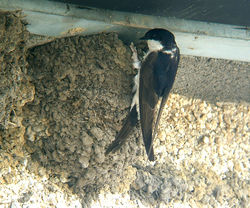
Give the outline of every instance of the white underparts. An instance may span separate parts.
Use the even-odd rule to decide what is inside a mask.
[[[134,78],[134,84],[133,91],[134,95],[132,101],[130,110],[133,110],[131,109],[135,106],[133,105],[136,105],[136,109],[138,113],[138,119],[139,117],[139,113],[140,115],[139,110],[139,83],[140,77],[139,79],[140,75],[140,69],[139,69],[137,74]]]
[[[171,58],[174,58],[174,55],[177,49],[175,48],[174,48],[170,50],[166,50],[168,49],[163,50],[164,47],[163,46],[160,42],[161,41],[152,40],[148,40],[147,42],[149,50],[149,52],[156,51],[161,51],[161,49],[163,53],[171,55]]]
[[[159,42],[161,41],[151,40],[147,40],[148,47],[150,52],[155,51],[159,51],[163,49],[163,45]]]
[[[177,49],[178,48],[174,48],[171,50],[163,50],[163,53],[171,55],[171,58],[174,58],[174,55]]]
[[[136,61],[134,61],[133,64],[134,69],[138,69],[139,70],[141,66],[141,62],[138,60]]]
[[[138,113],[138,119],[140,118],[139,107],[139,86],[140,74],[141,62],[139,61],[137,51],[133,44],[131,44],[130,48],[131,48],[133,55],[132,53],[133,67],[136,69],[138,69],[138,73],[137,74],[134,78],[134,84],[133,89],[132,91],[134,95],[132,101],[130,111],[136,104],[136,109]]]

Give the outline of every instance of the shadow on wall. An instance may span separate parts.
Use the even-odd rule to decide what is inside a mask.
[[[192,98],[196,98],[204,100],[212,103],[219,102],[232,102],[236,103],[243,102],[250,102],[250,86],[249,82],[250,78],[250,63],[246,62],[240,62],[228,60],[215,59],[198,57],[192,57],[186,56],[181,58],[180,64],[173,92],[179,94]]]

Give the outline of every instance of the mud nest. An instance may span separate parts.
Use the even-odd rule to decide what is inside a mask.
[[[84,37],[71,37],[57,40],[50,43],[32,48],[28,52],[28,73],[35,88],[35,99],[23,108],[23,124],[26,128],[25,138],[27,151],[32,154],[32,158],[37,161],[48,170],[49,176],[59,178],[63,183],[67,183],[76,192],[89,193],[108,184],[112,190],[122,181],[126,183],[126,175],[124,171],[136,157],[138,147],[142,141],[131,140],[118,152],[106,157],[104,154],[107,147],[115,137],[116,133],[121,127],[124,118],[128,112],[130,103],[133,76],[136,72],[132,68],[131,61],[125,58],[131,56],[130,51],[118,38],[116,34],[101,34]],[[135,131],[133,137],[138,137],[138,131]]]

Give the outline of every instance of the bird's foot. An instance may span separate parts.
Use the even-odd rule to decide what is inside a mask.
[[[138,57],[138,55],[136,47],[135,47],[133,42],[131,42],[130,47],[130,48],[132,52],[132,57],[131,57],[133,61],[133,67],[136,69],[140,69],[141,63]]]

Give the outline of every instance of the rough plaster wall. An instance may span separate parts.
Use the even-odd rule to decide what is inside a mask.
[[[214,104],[217,102],[229,102],[233,103],[250,102],[250,86],[249,82],[250,78],[250,63],[246,62],[242,62],[229,60],[206,58],[187,56],[183,56],[180,65],[178,72],[177,79],[174,86],[173,92],[191,98],[197,98]]]

